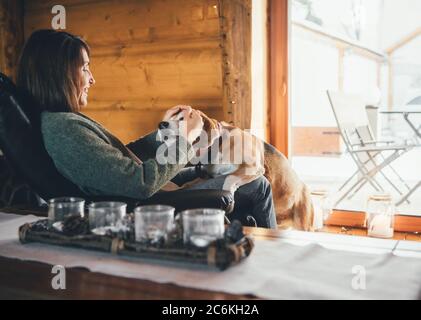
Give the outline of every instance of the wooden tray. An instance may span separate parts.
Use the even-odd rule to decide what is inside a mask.
[[[61,232],[57,230],[49,225],[49,220],[45,219],[33,223],[22,225],[19,229],[19,237],[22,244],[35,242],[61,246],[72,247],[104,252],[108,252],[113,254],[175,262],[199,264],[217,268],[223,270],[239,263],[248,257],[251,253],[254,247],[254,243],[252,238],[243,234],[242,225],[238,222],[234,222],[227,226],[224,238],[213,242],[208,246],[203,248],[187,247],[183,244],[182,237],[182,230],[176,228],[175,233],[171,235],[170,240],[160,244],[147,244],[134,241],[134,228],[128,228],[126,232],[101,236],[90,233],[88,225],[78,227],[77,232]],[[88,224],[88,221],[82,218],[78,218],[82,224]]]

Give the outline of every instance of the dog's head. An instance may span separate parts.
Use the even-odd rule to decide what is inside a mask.
[[[183,121],[186,121],[186,117],[188,116],[186,111],[180,109],[180,111],[167,121],[159,122],[158,131],[158,136],[160,139],[160,141],[165,141],[169,139],[167,138],[178,136],[179,134],[179,130]],[[220,128],[218,121],[209,117],[205,114],[199,110],[199,113],[203,120],[204,125],[203,128],[203,133],[207,134],[208,140],[208,145],[210,145],[212,141],[212,137],[215,137],[215,132],[219,132]],[[200,139],[199,137],[195,142],[196,144]]]
[[[187,117],[187,112],[181,109],[167,121],[163,121],[159,123],[158,128],[158,137],[161,142],[162,142],[166,141],[172,137],[175,137],[179,135],[180,122],[185,121],[186,115]]]

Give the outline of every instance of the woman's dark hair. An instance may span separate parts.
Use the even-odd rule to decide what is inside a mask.
[[[88,56],[90,52],[89,47],[85,41],[79,37],[65,32],[61,32],[53,30],[40,30],[34,32],[27,41],[20,58],[17,77],[17,87],[34,100],[41,110],[39,111],[62,112],[79,112],[79,107],[78,96],[80,88],[80,69],[83,65],[83,60],[82,49],[86,49]]]

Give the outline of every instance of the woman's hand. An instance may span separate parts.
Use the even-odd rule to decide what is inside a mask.
[[[204,126],[203,120],[198,111],[194,110],[191,106],[185,105],[178,105],[168,110],[164,116],[163,121],[170,121],[173,116],[183,111],[184,116],[184,120],[186,125],[186,130],[180,130],[180,134],[191,144],[199,137],[203,129],[203,124]]]
[[[191,106],[183,105],[177,105],[168,110],[165,114],[162,121],[168,121],[175,115],[182,111],[187,111],[189,114],[192,110],[192,108]]]

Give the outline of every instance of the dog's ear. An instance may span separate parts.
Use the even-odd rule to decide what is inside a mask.
[[[217,130],[218,128],[218,121],[214,119],[212,119],[202,112],[200,110],[199,113],[202,118],[204,123],[204,127],[203,128],[205,132],[209,135],[211,134],[212,130]]]

